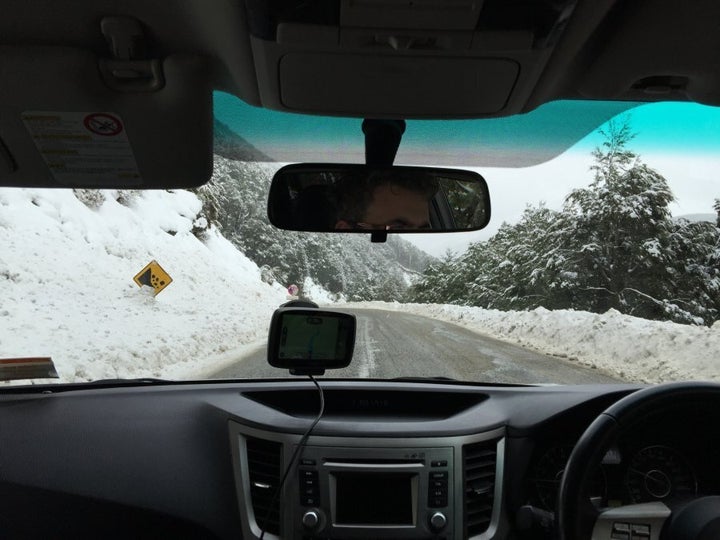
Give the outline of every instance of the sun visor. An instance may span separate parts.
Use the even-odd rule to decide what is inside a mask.
[[[200,56],[180,54],[149,62],[125,63],[105,60],[86,50],[62,47],[0,47],[0,186],[20,187],[156,188],[179,188],[197,186],[206,182],[212,174],[212,91],[206,61]]]

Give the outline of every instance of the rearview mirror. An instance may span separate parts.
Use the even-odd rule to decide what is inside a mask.
[[[271,223],[280,229],[320,232],[366,232],[381,231],[401,233],[456,232],[481,229],[488,224],[490,217],[490,202],[486,181],[478,174],[471,171],[438,168],[397,166],[380,168],[363,165],[333,164],[296,164],[281,168],[274,176],[269,194],[268,215]]]

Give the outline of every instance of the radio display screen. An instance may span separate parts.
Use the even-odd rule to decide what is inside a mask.
[[[401,526],[414,526],[413,501],[413,478],[417,474],[403,473],[334,472],[336,487],[335,525]]]

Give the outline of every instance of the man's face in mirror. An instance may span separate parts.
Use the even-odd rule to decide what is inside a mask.
[[[373,188],[372,197],[360,222],[352,223],[342,219],[337,221],[335,229],[353,229],[362,228],[383,230],[390,229],[404,229],[413,230],[430,228],[429,209],[429,202],[425,194],[390,183],[386,183]]]

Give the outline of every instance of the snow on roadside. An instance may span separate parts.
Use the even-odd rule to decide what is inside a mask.
[[[306,277],[301,290],[302,297],[313,301],[319,305],[327,305],[335,303],[339,295],[331,293],[321,285],[317,284],[311,277]]]
[[[105,201],[95,209],[88,208],[70,190],[2,189],[0,193],[0,358],[38,356],[51,356],[63,382],[125,377],[191,378],[207,372],[214,360],[232,357],[234,350],[266,338],[267,326],[273,310],[286,299],[284,289],[261,282],[259,269],[214,229],[207,231],[203,242],[190,233],[202,203],[190,191],[153,191],[125,194],[126,204],[117,203],[118,192],[103,192]],[[131,278],[155,258],[174,280],[159,296],[139,288]]]
[[[530,311],[517,311],[505,312],[465,306],[424,304],[405,304],[378,302],[366,302],[346,306],[397,310],[452,322],[482,334],[600,369],[629,381],[653,383],[681,380],[707,380],[720,381],[720,321],[711,327],[683,325],[671,322],[653,321],[625,315],[613,310],[603,314],[566,310],[551,311],[541,308]]]

